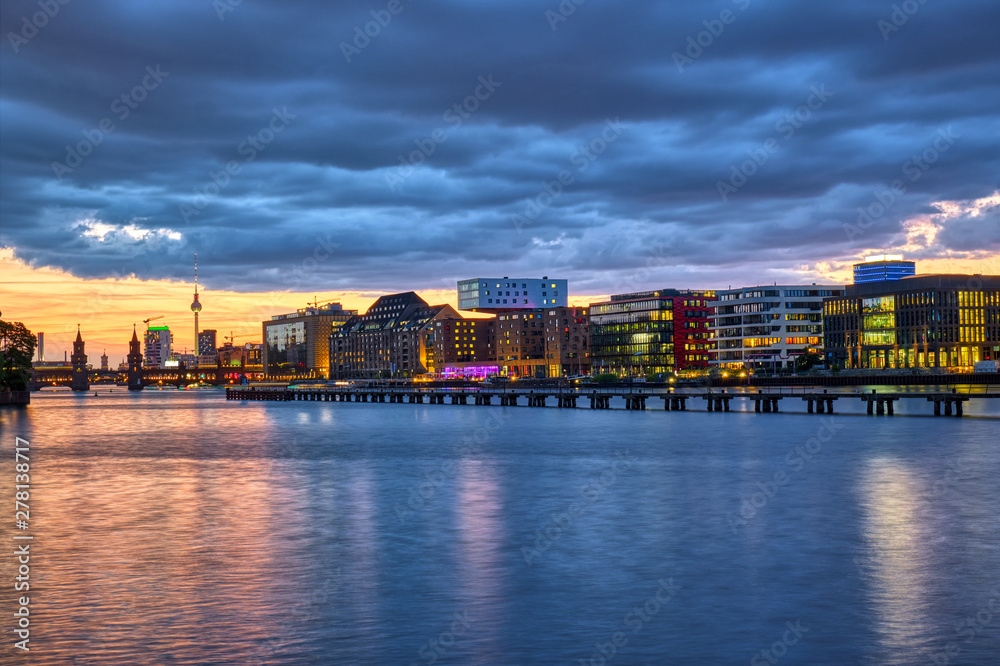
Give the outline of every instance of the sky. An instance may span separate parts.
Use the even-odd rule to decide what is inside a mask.
[[[189,327],[194,255],[198,254],[203,327],[259,335],[260,320],[320,298],[363,309],[380,294],[416,290],[431,302],[455,302],[455,281],[470,277],[554,277],[568,279],[573,303],[640,289],[849,282],[850,266],[868,253],[903,252],[923,272],[1000,273],[1000,52],[995,37],[1000,5],[992,0],[815,3],[753,0],[669,2],[376,0],[369,2],[234,0],[10,1],[0,7],[0,312],[47,334],[47,358],[66,349],[80,322],[92,356],[103,346],[122,356],[133,324],[160,314],[174,330]]]

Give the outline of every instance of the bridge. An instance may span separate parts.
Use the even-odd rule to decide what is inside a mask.
[[[296,387],[280,386],[251,386],[227,388],[225,399],[243,401],[298,401],[400,403],[417,404],[488,405],[542,407],[550,406],[549,399],[558,408],[576,408],[578,401],[592,409],[609,409],[613,397],[623,397],[626,410],[647,410],[647,401],[652,405],[661,399],[664,411],[687,411],[688,403],[705,405],[705,412],[729,412],[732,400],[753,401],[755,413],[778,413],[782,400],[799,400],[806,403],[808,414],[834,414],[837,400],[858,399],[865,403],[867,414],[894,416],[894,404],[900,400],[915,399],[933,403],[933,415],[963,416],[963,405],[971,399],[1000,399],[1000,387],[991,392],[989,387],[977,393],[939,392],[922,393],[908,392],[832,393],[826,391],[763,390],[740,392],[714,391],[675,393],[599,389],[513,390],[489,389],[458,389],[452,390],[374,387]]]
[[[140,372],[141,386],[160,385],[184,386],[199,382],[219,386],[242,383],[244,379],[248,381],[261,379],[263,370],[262,366],[219,366],[188,368],[180,366],[176,369],[143,368]],[[73,367],[40,367],[32,369],[29,390],[36,391],[49,386],[73,386]],[[87,386],[96,385],[104,386],[108,385],[127,386],[128,370],[88,370]]]

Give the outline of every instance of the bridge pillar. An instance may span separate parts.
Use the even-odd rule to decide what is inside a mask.
[[[945,399],[944,404],[945,402],[945,415],[948,416],[952,415],[952,401],[948,399]]]
[[[866,410],[868,415],[872,415],[873,413],[873,409],[874,405],[872,400],[868,400],[867,403],[867,408]]]

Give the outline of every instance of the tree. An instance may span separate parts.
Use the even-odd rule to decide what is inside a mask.
[[[34,353],[36,342],[34,335],[20,322],[6,322],[0,319],[0,388],[15,391],[27,391],[31,372],[31,363]]]
[[[817,365],[821,365],[823,362],[823,357],[814,352],[807,352],[801,355],[796,359],[795,368],[797,372],[803,372],[808,370]]]

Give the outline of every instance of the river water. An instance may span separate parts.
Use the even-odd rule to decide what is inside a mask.
[[[0,410],[0,500],[4,543],[13,544],[14,436],[30,441],[30,654],[13,649],[16,561],[9,553],[2,557],[2,662],[52,664],[1000,664],[1000,400],[971,401],[963,418],[933,417],[925,400],[902,401],[895,416],[867,416],[859,399],[841,398],[836,415],[805,414],[805,405],[784,400],[781,414],[755,414],[740,403],[730,413],[708,413],[692,401],[687,412],[641,411],[546,408],[313,402],[227,403],[220,391],[125,391],[84,394],[34,393],[30,407]]]

